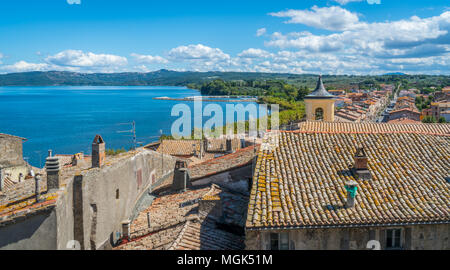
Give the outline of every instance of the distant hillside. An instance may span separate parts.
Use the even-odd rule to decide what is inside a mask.
[[[180,72],[161,69],[157,71],[146,73],[126,72],[128,73],[81,73],[56,71],[40,72],[32,72],[0,74],[0,86],[81,86],[85,85],[98,86],[154,86],[158,85],[177,86],[184,86],[197,87],[204,83],[217,79],[221,79],[225,81],[246,81],[251,83],[251,81],[260,81],[281,80],[299,86],[315,87],[318,75],[310,74],[255,73],[249,72]],[[397,76],[400,74],[397,73],[389,75],[372,76],[366,75],[361,76],[351,75],[324,75],[323,78],[327,88],[347,88],[357,85],[362,88],[369,88],[375,84],[384,83],[393,83],[400,82],[404,85],[410,84],[415,87],[422,86],[434,86],[441,87],[450,85],[450,76],[416,75],[411,75]]]
[[[387,73],[383,75],[397,75],[402,76],[403,75],[407,75],[407,74],[399,72],[395,72],[391,73]]]
[[[143,85],[185,85],[189,83],[201,83],[206,81],[220,78],[224,80],[250,80],[273,79],[288,79],[299,75],[267,73],[250,73],[228,72],[181,72],[165,70],[154,71],[156,72],[142,73],[82,73],[54,71],[44,72],[32,72],[0,74],[0,86],[42,86],[65,85],[84,85],[107,86],[115,86],[134,85],[138,86]]]

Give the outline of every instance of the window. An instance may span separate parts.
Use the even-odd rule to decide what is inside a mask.
[[[388,229],[390,230],[386,230],[386,248],[391,249],[397,249],[401,248],[402,241],[401,236],[401,229]]]
[[[289,234],[287,233],[271,233],[270,236],[270,249],[273,250],[289,250]]]
[[[317,108],[315,112],[315,120],[318,120],[319,121],[324,119],[324,110],[321,108]]]

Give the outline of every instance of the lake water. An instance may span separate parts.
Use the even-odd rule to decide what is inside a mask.
[[[24,156],[32,165],[40,167],[44,165],[48,149],[52,149],[55,154],[72,154],[82,151],[90,155],[92,141],[96,134],[101,134],[105,141],[107,148],[123,148],[128,149],[133,146],[131,133],[118,133],[118,131],[131,130],[131,124],[121,124],[136,121],[136,127],[137,141],[145,144],[153,141],[157,141],[160,129],[165,134],[170,134],[171,125],[179,117],[171,116],[172,105],[183,103],[187,104],[193,113],[193,102],[189,102],[152,99],[157,97],[181,98],[200,95],[199,91],[180,87],[65,87],[57,86],[53,87],[0,87],[0,132],[28,138],[24,145]],[[217,104],[224,108],[227,103],[219,102]],[[203,102],[203,107],[210,103]],[[208,116],[204,121],[208,120]]]

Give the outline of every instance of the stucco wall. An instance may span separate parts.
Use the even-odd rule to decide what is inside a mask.
[[[322,120],[329,122],[333,122],[334,120],[334,109],[335,105],[334,104],[335,100],[333,99],[305,99],[305,109],[307,120],[312,120],[310,121],[316,120],[315,118],[316,109],[321,108],[323,109],[324,116],[323,114],[324,119]]]
[[[387,227],[370,227],[366,228],[318,229],[281,230],[267,231],[246,231],[246,249],[255,250],[266,250],[270,248],[270,233],[273,232],[277,233],[281,232],[285,232],[289,233],[289,242],[290,249],[303,250],[360,250],[365,249],[369,240],[378,240],[381,245],[381,249],[385,249],[385,237]],[[419,225],[399,227],[391,227],[394,228],[402,228],[402,248],[407,249],[446,250],[450,249],[449,241],[450,233],[450,224],[440,224],[438,225]]]
[[[9,224],[0,227],[0,250],[53,250],[57,248],[56,223],[56,213],[54,208],[49,209],[26,217]]]
[[[83,249],[97,249],[108,248],[111,242],[115,242],[120,236],[122,230],[121,223],[124,220],[129,219],[138,200],[144,192],[151,188],[152,183],[156,183],[161,176],[161,155],[155,152],[145,150],[132,157],[120,160],[111,165],[100,168],[91,169],[78,175],[79,191],[76,184],[74,192],[81,192],[81,196],[76,201],[75,207],[80,207],[80,218],[75,218],[74,225],[80,231],[75,236],[75,240],[79,240]],[[165,156],[164,161],[165,173],[170,172],[174,167],[175,160],[169,156]]]
[[[192,186],[201,186],[211,184],[213,183],[222,186],[244,193],[249,193],[248,183],[248,179],[252,177],[251,168],[253,167],[250,165],[245,166],[207,177],[200,179],[192,181]]]

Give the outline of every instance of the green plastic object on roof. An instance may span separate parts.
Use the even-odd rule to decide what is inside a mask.
[[[350,193],[351,198],[355,198],[356,197],[357,189],[358,189],[357,186],[345,186],[345,189],[348,190],[346,191]]]

